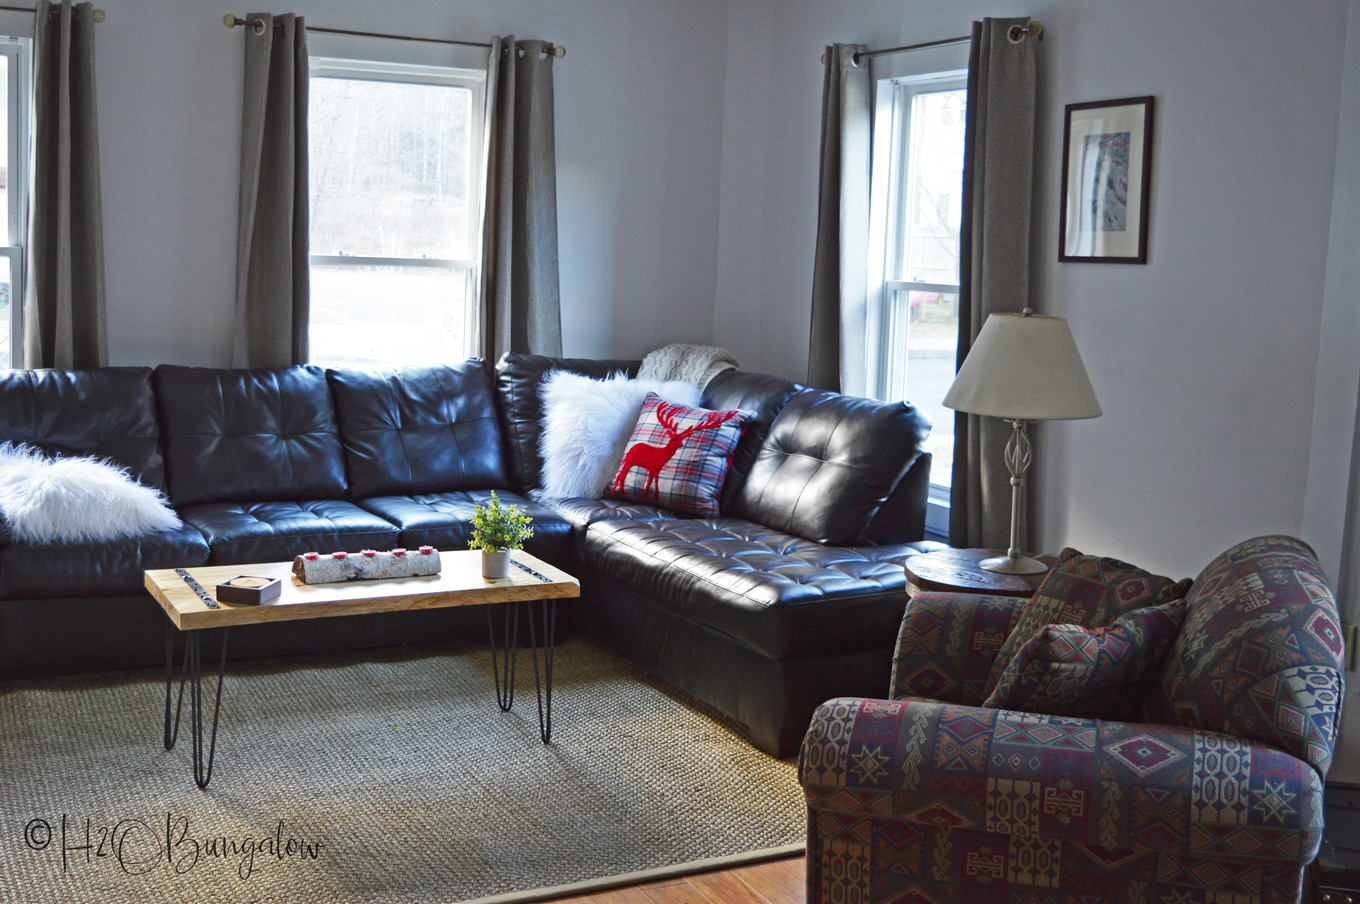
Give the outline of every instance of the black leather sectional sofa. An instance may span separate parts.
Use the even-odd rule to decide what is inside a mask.
[[[656,507],[608,500],[540,498],[540,381],[554,367],[592,376],[636,370],[637,362],[506,355],[492,371],[482,361],[395,371],[323,370],[315,365],[260,372],[179,367],[7,372],[0,376],[0,441],[29,443],[54,453],[98,455],[126,466],[145,484],[163,489],[185,524],[178,530],[100,543],[31,545],[0,536],[0,677],[161,664],[163,660],[163,615],[142,588],[143,569],[288,560],[302,551],[432,545],[445,550],[466,547],[473,505],[495,488],[505,500],[524,504],[535,519],[530,551],[580,576],[584,598],[563,610],[580,627],[663,678],[748,725],[755,745],[782,756],[795,751],[815,705],[832,696],[872,694],[888,680],[892,645],[905,602],[903,559],[938,545],[922,541],[930,456],[919,448],[929,426],[910,405],[890,405],[814,390],[774,377],[735,371],[720,374],[704,391],[705,407],[746,409],[758,415],[743,435],[722,498],[723,517],[691,520]],[[453,609],[256,626],[233,637],[233,656],[256,656],[484,635],[484,615]]]

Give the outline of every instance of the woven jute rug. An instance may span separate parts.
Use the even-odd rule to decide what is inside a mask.
[[[504,714],[496,707],[489,652],[483,647],[428,647],[228,664],[213,782],[201,792],[191,778],[187,709],[176,750],[162,749],[163,673],[145,671],[0,683],[0,902],[253,902],[313,904],[380,902],[459,902],[509,895],[512,901],[607,885],[634,874],[659,875],[694,864],[798,851],[806,814],[792,763],[771,758],[750,746],[729,722],[588,641],[571,638],[557,649],[552,745],[539,740],[531,669],[522,650],[515,710]],[[205,641],[205,673],[217,644]]]

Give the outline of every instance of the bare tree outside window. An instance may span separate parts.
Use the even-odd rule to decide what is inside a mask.
[[[310,81],[309,120],[312,316],[310,336],[313,360],[335,366],[426,364],[459,359],[465,355],[466,306],[476,275],[475,223],[481,182],[475,150],[479,145],[480,82],[451,76],[421,83],[418,72],[381,72],[366,78],[344,72],[340,61],[325,61]]]

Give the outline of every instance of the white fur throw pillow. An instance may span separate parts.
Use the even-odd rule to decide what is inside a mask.
[[[0,510],[15,541],[39,544],[62,542],[100,541],[181,527],[181,521],[166,504],[161,492],[135,482],[126,469],[92,457],[58,457],[50,459],[39,449],[6,443],[0,446]]]
[[[554,371],[548,374],[540,388],[544,411],[540,450],[543,460],[542,489],[545,496],[561,498],[580,497],[601,498],[618,470],[625,448],[648,392],[655,392],[664,400],[694,407],[700,403],[701,390],[691,383],[631,380],[621,372],[600,380],[562,371]]]

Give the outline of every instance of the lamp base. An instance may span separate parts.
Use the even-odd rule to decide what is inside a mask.
[[[982,569],[993,573],[1028,575],[1044,573],[1050,568],[1032,557],[1021,556],[1013,557],[1007,556],[1000,556],[982,560],[977,565]]]

